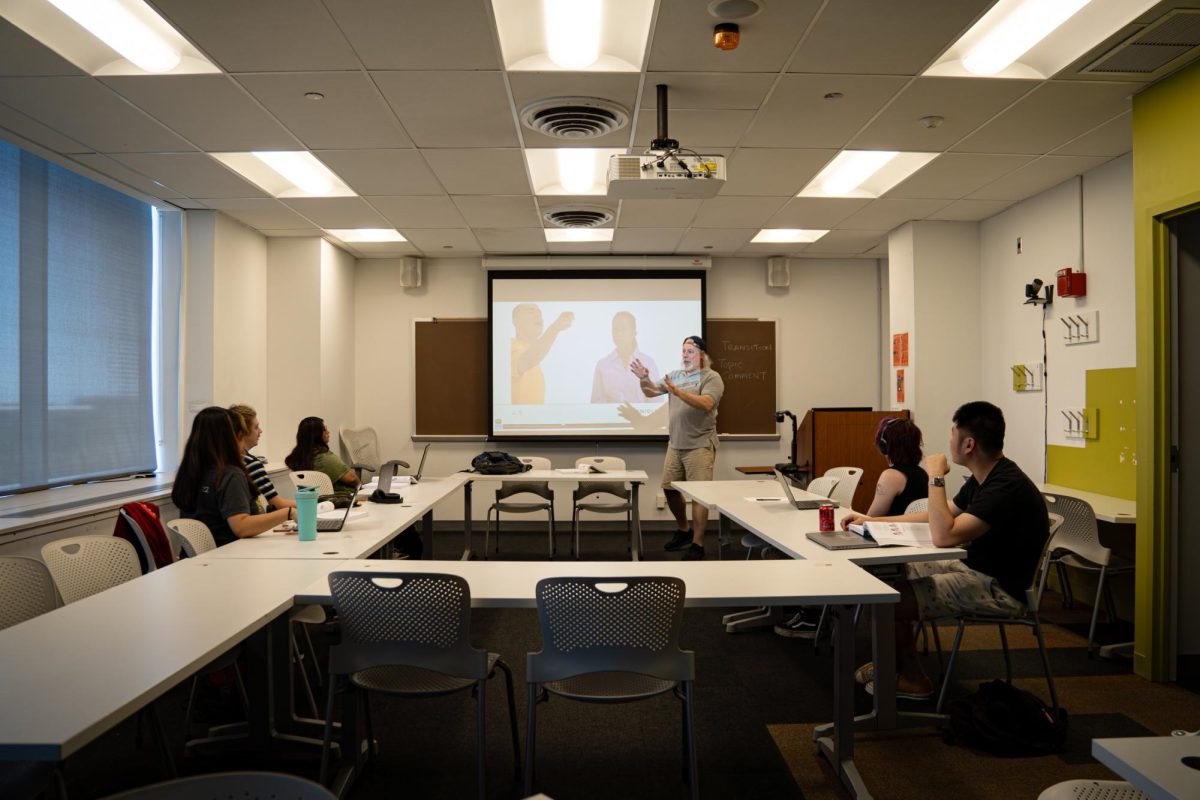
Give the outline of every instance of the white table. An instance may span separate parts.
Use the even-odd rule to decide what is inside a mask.
[[[1094,739],[1092,743],[1092,756],[1150,796],[1151,800],[1200,800],[1200,736],[1162,736],[1152,737]]]
[[[1044,493],[1070,496],[1083,500],[1091,506],[1097,519],[1103,521],[1116,524],[1136,525],[1136,501],[1094,493],[1059,485],[1039,483],[1037,488]]]
[[[295,561],[187,559],[0,632],[0,760],[59,761],[67,757],[275,619],[284,618],[293,605],[296,587],[304,586],[338,568],[340,561]]]
[[[571,470],[533,470],[514,475],[486,475],[475,473],[459,473],[465,476],[464,495],[464,534],[466,542],[464,559],[469,559],[472,527],[472,485],[477,482],[495,483],[500,482],[544,482],[552,484],[607,483],[629,483],[631,487],[632,518],[633,522],[630,547],[633,561],[639,561],[641,549],[641,527],[639,507],[639,487],[648,481],[648,475],[644,470],[607,471],[600,473],[581,474]]]
[[[542,578],[568,576],[614,578],[656,575],[678,577],[686,582],[686,605],[696,607],[777,604],[828,604],[835,609],[834,721],[817,745],[838,771],[843,782],[857,798],[870,798],[853,761],[854,731],[862,725],[854,718],[854,605],[872,605],[872,617],[889,636],[892,628],[892,604],[898,602],[900,593],[845,559],[806,560],[703,562],[512,562],[494,563],[465,561],[426,563],[363,561],[344,562],[339,569],[379,572],[432,572],[459,575],[470,583],[472,606],[536,608],[535,584]],[[345,764],[335,784],[335,793],[343,796],[363,762],[363,749],[348,726],[343,728],[342,752],[360,754],[353,762]],[[298,592],[295,599],[301,603],[331,603],[327,577]],[[887,694],[894,709],[894,681],[876,694],[877,703]],[[878,659],[876,670],[887,667],[880,663],[894,658]]]

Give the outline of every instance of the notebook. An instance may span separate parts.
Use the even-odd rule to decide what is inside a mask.
[[[848,531],[837,530],[830,532],[810,532],[806,534],[807,538],[821,545],[827,549],[836,550],[871,548],[879,547],[878,543],[871,539]]]
[[[799,510],[814,510],[824,506],[831,506],[836,508],[839,504],[831,499],[825,498],[810,500],[797,500],[792,491],[790,483],[786,476],[776,468],[774,471],[778,481],[783,489],[785,498],[790,502],[793,507]]]

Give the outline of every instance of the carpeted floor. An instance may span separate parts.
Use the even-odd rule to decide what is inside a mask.
[[[811,641],[778,637],[768,629],[730,636],[720,626],[721,609],[690,609],[685,613],[683,645],[697,652],[696,729],[702,796],[817,799],[844,797],[828,765],[814,755],[811,727],[831,719],[831,661],[828,652],[815,652]],[[945,744],[938,732],[925,728],[859,738],[855,757],[871,791],[879,800],[937,797],[1028,799],[1056,781],[1080,777],[1113,777],[1088,756],[1092,737],[1159,734],[1200,725],[1200,696],[1173,685],[1151,683],[1131,675],[1127,662],[1088,659],[1085,648],[1087,608],[1060,611],[1056,595],[1043,601],[1050,649],[1059,693],[1071,716],[1071,735],[1066,753],[1038,759],[1000,759]],[[681,777],[679,702],[668,696],[632,705],[598,706],[556,700],[539,708],[537,789],[556,799],[687,797]],[[458,798],[474,794],[474,704],[467,694],[417,701],[378,697],[372,707],[381,756],[354,787],[353,798],[415,797]],[[71,799],[91,798],[162,779],[150,745],[137,746],[131,720],[110,731],[64,764]],[[541,648],[533,610],[477,610],[472,620],[474,642],[501,654],[515,672],[519,729],[525,739],[525,653]],[[182,759],[182,715],[187,686],[180,686],[158,704],[184,774],[233,769],[270,769],[316,777],[317,752],[303,749],[287,755]],[[520,782],[513,777],[502,680],[493,682],[488,695],[488,796],[520,797]],[[1004,674],[995,629],[970,629],[956,671],[954,692],[964,694],[980,681]],[[1046,689],[1032,636],[1017,629],[1010,633],[1017,684],[1045,697]],[[499,559],[545,558],[545,533],[505,534]],[[585,537],[585,559],[626,559],[625,540],[616,533]],[[661,550],[666,534],[646,534],[647,559],[678,558]],[[1127,639],[1127,627],[1101,625],[1101,641]],[[451,558],[456,535],[439,535],[437,555]],[[865,624],[859,638],[859,662],[870,656]],[[870,698],[860,691],[857,701],[861,713],[869,709]],[[559,559],[568,558],[566,535],[559,538]],[[940,638],[947,651],[954,637],[947,627]],[[930,654],[927,668],[936,676],[938,660]],[[318,650],[323,652],[328,638],[318,634]],[[716,557],[714,536],[708,557]]]

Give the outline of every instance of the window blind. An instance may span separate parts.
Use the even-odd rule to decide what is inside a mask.
[[[0,141],[0,443],[0,492],[25,491],[57,485],[155,470],[155,453],[151,359],[153,257],[153,207]]]

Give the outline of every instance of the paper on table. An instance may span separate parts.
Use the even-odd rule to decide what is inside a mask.
[[[582,475],[591,474],[591,469],[588,467],[583,467],[579,468],[558,468],[554,471],[565,474]]]

